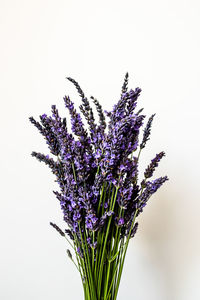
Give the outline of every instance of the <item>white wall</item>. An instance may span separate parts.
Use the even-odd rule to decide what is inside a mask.
[[[139,229],[135,240],[131,242],[121,285],[119,299],[136,300],[196,300],[200,298],[199,281],[200,264],[199,177],[200,164],[199,159],[200,142],[199,127],[199,111],[200,91],[199,87],[200,53],[199,15],[200,11],[199,1],[172,0],[166,1],[152,0],[128,1],[96,1],[42,0],[28,1],[0,0],[0,35],[1,39],[0,54],[0,98],[1,104],[0,127],[1,160],[0,241],[0,300],[45,300],[84,299],[78,274],[65,254],[65,243],[49,225],[50,220],[63,226],[62,217],[58,203],[52,193],[55,184],[49,170],[30,157],[31,150],[46,151],[45,143],[34,127],[29,124],[28,117],[32,115],[36,117],[45,112],[49,112],[51,104],[56,104],[65,113],[62,97],[69,93],[78,105],[79,99],[70,83],[65,80],[66,75],[76,78],[88,96],[95,95],[107,110],[118,100],[125,71],[130,71],[130,87],[140,86],[143,90],[140,100],[141,107],[145,107],[146,114],[157,113],[153,128],[151,140],[142,155],[141,171],[157,151],[165,150],[167,155],[160,165],[157,176],[167,174],[171,179],[151,200],[139,220]]]

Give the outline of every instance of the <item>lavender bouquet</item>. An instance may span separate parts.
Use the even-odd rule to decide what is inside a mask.
[[[44,137],[51,153],[55,156],[55,159],[37,152],[32,152],[32,156],[45,163],[56,177],[56,181],[59,186],[59,191],[53,191],[59,201],[66,224],[66,230],[61,230],[55,223],[50,223],[68,242],[71,248],[67,250],[67,254],[79,271],[84,291],[85,300],[116,300],[126,254],[130,239],[134,237],[138,227],[136,220],[149,199],[167,179],[167,176],[152,180],[153,173],[159,162],[166,153],[162,152],[156,155],[144,172],[144,177],[141,183],[138,183],[138,166],[140,154],[149,139],[154,115],[149,118],[143,132],[143,137],[139,143],[139,132],[145,117],[142,113],[142,108],[136,112],[136,103],[142,89],[128,90],[128,72],[124,80],[120,99],[110,112],[103,111],[102,107],[97,99],[90,97],[97,111],[100,121],[96,122],[91,104],[76,81],[71,78],[66,78],[75,85],[83,103],[79,107],[81,114],[75,109],[74,104],[68,96],[64,96],[64,103],[71,117],[71,131],[68,127],[66,118],[61,118],[55,105],[52,106],[52,116],[40,115],[40,123],[31,116],[30,121]],[[87,129],[84,125],[82,115],[88,124]]]

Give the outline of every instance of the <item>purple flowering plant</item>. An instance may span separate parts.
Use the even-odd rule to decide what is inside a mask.
[[[54,158],[37,152],[32,152],[32,156],[45,163],[56,177],[56,181],[59,186],[59,191],[53,191],[60,203],[66,226],[65,230],[61,230],[55,223],[50,223],[69,243],[71,250],[67,249],[67,254],[79,271],[83,286],[85,300],[115,300],[117,296],[126,254],[130,239],[135,236],[138,226],[137,218],[143,210],[152,194],[154,194],[168,178],[164,176],[153,180],[152,176],[159,162],[166,153],[162,152],[158,153],[146,169],[141,183],[138,182],[138,165],[141,152],[145,147],[150,135],[154,114],[149,118],[143,131],[141,142],[139,142],[139,133],[143,125],[145,117],[142,113],[142,108],[136,112],[137,100],[141,92],[140,88],[128,90],[128,73],[126,73],[120,99],[110,112],[104,112],[98,100],[92,97],[90,102],[76,81],[71,78],[66,78],[74,84],[81,98],[80,112],[77,111],[69,96],[64,96],[64,102],[71,118],[71,130],[65,118],[61,118],[55,105],[52,106],[52,116],[42,114],[39,122],[30,116],[30,121],[39,131],[45,139],[50,151]],[[96,108],[99,120],[95,120],[92,106]],[[87,128],[83,122],[83,117],[87,123]]]

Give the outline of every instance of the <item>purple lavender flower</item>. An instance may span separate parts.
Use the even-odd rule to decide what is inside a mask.
[[[125,221],[123,220],[125,219],[120,217],[117,221],[116,219],[117,223],[117,226],[121,226],[124,225]]]
[[[148,178],[152,177],[153,173],[155,170],[155,169],[158,165],[158,164],[162,158],[162,157],[166,155],[165,154],[163,151],[158,154],[156,154],[156,157],[152,160],[150,164],[146,169],[144,174],[145,178]]]
[[[104,113],[101,105],[98,100],[91,96],[91,98],[93,101],[96,107],[97,112],[99,116],[100,125],[98,127],[98,131],[104,132],[104,130],[106,127],[106,121]]]
[[[72,230],[66,229],[65,230],[65,231],[72,241],[73,239],[74,241],[74,237],[71,231]]]
[[[164,182],[168,180],[168,178],[166,175],[165,177],[161,177],[155,180],[147,182],[146,185],[146,187],[142,193],[138,198],[137,204],[137,208],[139,209],[140,213],[145,205],[146,206],[147,201],[148,201],[152,194],[153,194],[161,187]]]
[[[155,114],[153,114],[149,119],[146,126],[144,130],[143,137],[142,141],[140,145],[140,149],[141,149],[145,148],[146,142],[150,139],[151,129],[152,124],[153,120],[153,119],[155,116]]]
[[[98,219],[94,213],[89,213],[88,216],[87,214],[85,218],[86,222],[86,227],[91,230],[95,230],[96,227],[98,223]]]
[[[65,236],[65,233],[54,223],[50,222],[50,225],[54,228],[55,228],[57,232],[58,230],[58,232],[61,236]]]
[[[138,222],[136,222],[131,232],[130,236],[133,238],[135,235],[137,231],[138,227]]]
[[[128,71],[125,75],[124,82],[122,88],[122,95],[127,92],[128,88],[128,82],[129,76]]]

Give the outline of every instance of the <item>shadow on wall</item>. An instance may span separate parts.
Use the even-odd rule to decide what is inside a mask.
[[[170,300],[180,299],[181,277],[183,278],[184,274],[181,274],[187,266],[187,264],[183,265],[184,261],[184,252],[181,251],[179,243],[180,225],[182,218],[180,214],[179,216],[180,207],[178,208],[179,199],[172,187],[166,183],[165,192],[159,192],[150,199],[146,209],[144,211],[139,218],[139,228],[141,228],[140,237],[141,242],[144,246],[144,251],[154,268],[154,271],[162,276],[165,299]]]

